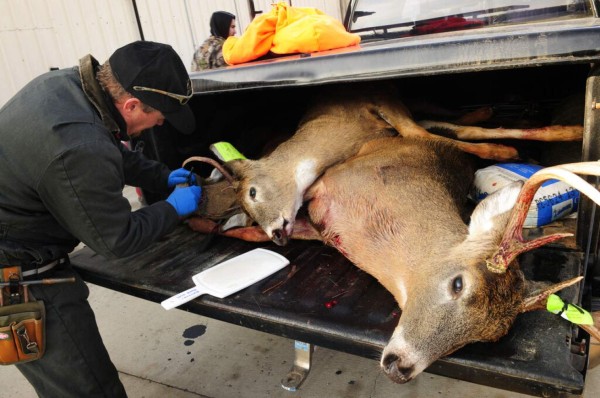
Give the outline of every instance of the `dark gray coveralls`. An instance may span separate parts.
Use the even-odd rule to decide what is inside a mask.
[[[25,272],[68,255],[80,241],[107,258],[124,257],[141,251],[162,236],[172,231],[180,220],[175,209],[164,200],[134,212],[121,192],[126,184],[157,192],[168,192],[167,181],[170,170],[164,165],[144,158],[140,153],[127,150],[120,141],[128,139],[124,121],[95,78],[97,62],[92,56],[81,59],[79,67],[46,73],[30,82],[0,110],[0,267],[20,265]],[[44,301],[46,308],[46,352],[42,359],[17,366],[42,397],[120,397],[126,394],[100,337],[94,315],[87,301],[88,287],[70,267],[67,260],[57,267],[38,276],[54,278],[76,276],[78,282],[30,287],[30,291],[36,299]]]

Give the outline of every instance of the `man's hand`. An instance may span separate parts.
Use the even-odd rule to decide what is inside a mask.
[[[188,187],[176,188],[166,200],[170,204],[174,207],[178,215],[181,217],[191,214],[198,209],[198,204],[201,198],[202,190],[200,186],[194,185]]]
[[[179,184],[190,183],[190,185],[196,185],[196,179],[195,174],[191,171],[187,170],[184,168],[180,168],[171,172],[168,178],[168,187],[171,188]]]

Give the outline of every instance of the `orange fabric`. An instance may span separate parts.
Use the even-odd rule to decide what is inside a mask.
[[[270,51],[277,54],[310,53],[355,45],[360,42],[360,36],[347,32],[341,22],[329,16],[316,8],[300,7],[290,7],[285,3],[281,2],[274,5],[272,10],[268,13],[255,18],[248,27],[241,37],[228,37],[223,46],[223,55],[226,62],[231,65],[252,61],[266,54]]]
[[[233,65],[250,61],[267,54],[271,47],[275,31],[277,20],[277,16],[271,12],[256,17],[250,24],[241,37],[231,36],[224,42],[222,50],[224,59],[227,64]]]

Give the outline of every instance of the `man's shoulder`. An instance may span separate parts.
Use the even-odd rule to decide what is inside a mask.
[[[81,86],[79,76],[78,67],[74,66],[75,67],[65,68],[44,73],[33,79],[21,90],[26,93],[29,90],[37,91],[44,90],[50,91],[58,89],[77,88],[81,89]]]
[[[41,76],[36,89],[29,96],[38,94],[42,102],[39,104],[39,109],[43,111],[48,118],[48,122],[56,126],[75,123],[89,123],[93,124],[101,122],[99,116],[83,90],[78,68],[74,68],[61,70],[49,73]]]

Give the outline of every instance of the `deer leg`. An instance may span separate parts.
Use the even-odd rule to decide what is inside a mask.
[[[417,123],[422,127],[428,130],[441,130],[445,135],[449,135],[462,140],[508,139],[530,140],[541,141],[578,141],[582,140],[583,134],[583,126],[569,126],[555,125],[532,129],[510,129],[498,128],[490,129],[473,126],[465,126],[442,122],[425,120]]]
[[[452,120],[454,124],[465,125],[473,125],[490,119],[494,113],[492,106],[483,106],[474,110],[465,113],[457,110],[444,107],[430,101],[416,100],[412,99],[406,102],[407,108],[414,114],[421,114],[430,115],[439,120]]]
[[[292,234],[292,239],[305,240],[318,240],[323,241],[322,237],[320,233],[307,218],[297,218],[294,224],[294,228]]]
[[[249,227],[233,228],[226,231],[222,231],[219,224],[211,220],[200,217],[190,217],[187,221],[188,226],[194,231],[206,234],[216,233],[220,235],[253,242],[267,242],[271,240],[265,232],[259,227]]]
[[[454,143],[460,150],[477,156],[481,158],[502,161],[514,160],[519,158],[518,151],[514,148],[506,145],[485,143],[474,143],[464,142],[441,136],[436,135],[429,132],[424,128],[412,120],[405,108],[401,108],[396,112],[390,108],[385,109],[383,106],[379,108],[379,116],[398,131],[401,136],[406,137],[412,136],[428,138],[443,141],[449,141]]]
[[[217,233],[220,235],[239,239],[252,242],[267,242],[271,240],[265,232],[258,226],[235,228],[230,229],[226,231],[221,231],[218,223],[208,219],[200,217],[190,217],[187,221],[188,226],[194,231],[206,234]],[[307,219],[296,219],[293,232],[291,238],[303,240],[322,240],[320,233],[313,227]]]
[[[465,114],[456,119],[454,123],[461,125],[471,125],[479,123],[485,121],[489,120],[493,114],[493,109],[490,107],[481,107]]]
[[[472,143],[455,140],[443,137],[439,137],[440,140],[448,140],[454,142],[457,147],[464,152],[472,154],[484,159],[488,159],[500,161],[506,161],[519,159],[518,151],[514,148],[506,145],[486,143]]]
[[[402,136],[414,136],[427,137],[431,135],[427,130],[415,123],[409,111],[402,102],[394,98],[395,99],[389,99],[378,104],[376,110],[379,117],[391,126]]]

